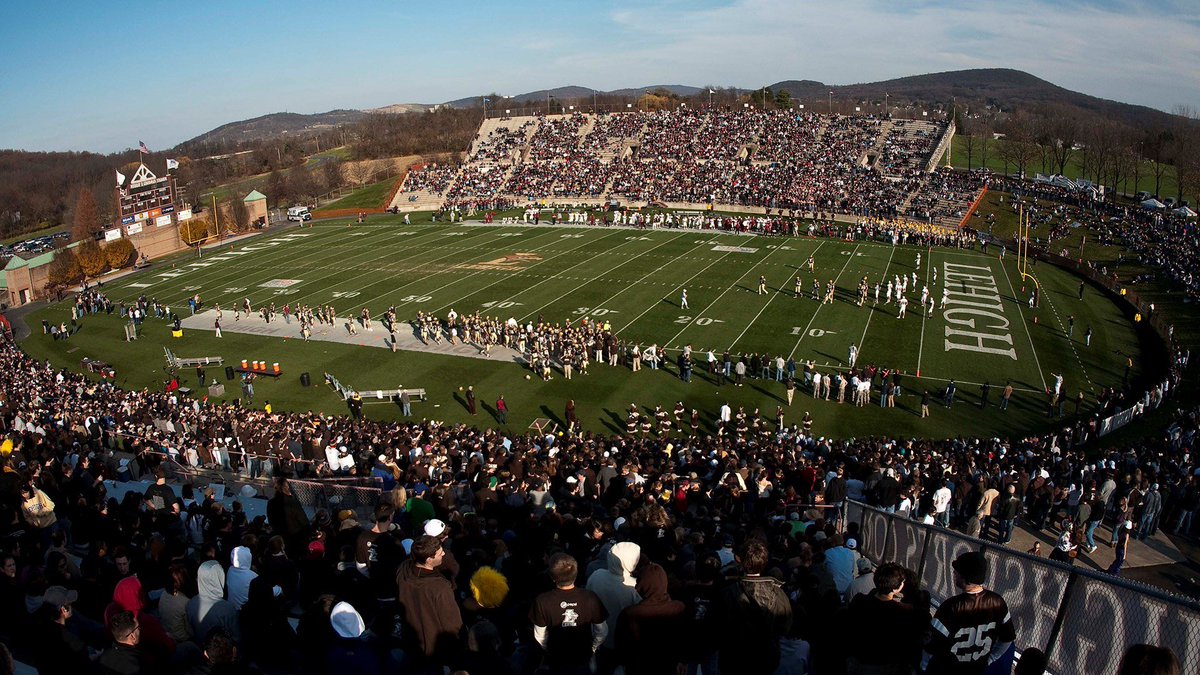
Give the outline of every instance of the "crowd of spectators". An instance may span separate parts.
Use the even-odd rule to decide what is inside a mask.
[[[517,128],[494,128],[477,147],[447,195],[448,205],[487,204],[502,195],[518,199],[548,199],[618,197],[632,201],[735,205],[768,208],[818,210],[868,217],[906,216],[927,221],[965,210],[984,187],[984,178],[972,174],[962,177],[929,176],[924,170],[945,127],[926,121],[884,119],[873,116],[824,116],[805,111],[703,110],[684,107],[667,111],[551,116],[525,122]],[[519,165],[510,173],[487,173],[499,162]]]
[[[1165,280],[1193,301],[1200,301],[1200,242],[1197,220],[1165,209],[1153,210],[1111,199],[1097,200],[1085,193],[1059,186],[1007,178],[998,183],[998,188],[1018,194],[1017,202],[1010,202],[1010,208],[1017,209],[1023,204],[1036,219],[1038,215],[1056,215],[1057,232],[1034,229],[1035,244],[1048,251],[1055,252],[1053,240],[1065,235],[1070,224],[1080,222],[1089,228],[1098,244],[1123,246],[1134,254],[1128,261],[1150,269],[1149,274]],[[1053,202],[1053,206],[1039,210],[1037,200]],[[1104,267],[1102,273],[1116,276],[1117,270]],[[1123,255],[1117,266],[1126,260]]]
[[[445,194],[454,179],[458,175],[459,167],[433,164],[429,164],[409,172],[402,188],[402,192],[409,193],[426,191],[439,196]]]
[[[840,522],[840,506],[849,498],[1004,540],[1016,519],[1038,525],[1073,510],[1075,495],[1116,522],[1148,522],[1188,533],[1200,504],[1200,467],[1190,451],[1200,422],[1200,409],[1174,413],[1167,433],[1092,457],[1056,436],[930,440],[875,437],[835,441],[787,424],[748,439],[733,434],[629,435],[525,435],[428,421],[392,423],[308,413],[276,413],[189,401],[162,392],[130,392],[34,361],[6,340],[0,348],[1,421],[7,442],[0,449],[0,512],[3,516],[0,632],[43,672],[247,672],[436,672],[447,666],[471,673],[586,672],[593,662],[600,672],[675,673],[683,664],[745,673],[860,673],[881,665],[905,671],[950,656],[915,571],[862,559],[856,525]],[[273,455],[274,491],[263,518],[225,508],[207,492],[167,485],[165,455],[182,461],[217,442]],[[283,476],[311,472],[303,458],[331,445],[351,458],[354,471],[379,478],[386,491],[371,512],[304,510]],[[110,500],[104,480],[127,478],[133,470],[155,477],[147,489]],[[979,556],[954,566],[964,584],[982,580]],[[885,616],[905,618],[865,637],[860,627]],[[994,636],[1001,648],[1023,629]]]

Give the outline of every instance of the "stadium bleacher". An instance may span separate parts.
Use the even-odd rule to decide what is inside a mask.
[[[980,177],[932,170],[952,129],[941,122],[749,109],[735,110],[698,110],[685,107],[669,111],[555,115],[484,120],[462,167],[427,167],[410,173],[392,205],[404,211],[420,208],[493,208],[497,205],[572,198],[624,200],[638,206],[657,201],[684,208],[706,205],[820,212],[850,216],[906,217],[945,227],[956,227],[984,185]]]

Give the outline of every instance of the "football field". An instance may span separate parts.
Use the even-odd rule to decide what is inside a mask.
[[[1121,310],[1090,285],[1080,302],[1076,277],[1045,264],[1033,270],[1042,287],[1040,308],[1027,305],[1033,282],[1021,279],[1012,255],[1002,261],[995,251],[934,249],[818,238],[745,236],[707,231],[466,224],[403,224],[398,217],[376,217],[367,224],[325,223],[262,237],[106,284],[105,291],[115,302],[133,303],[140,295],[156,298],[186,317],[188,297],[198,293],[208,309],[218,302],[226,311],[224,339],[194,329],[177,341],[152,318],[138,343],[120,343],[118,317],[88,318],[91,325],[69,341],[54,342],[35,334],[30,353],[77,362],[82,353],[112,362],[136,386],[147,386],[164,376],[145,361],[168,346],[180,356],[222,355],[230,362],[252,357],[284,362],[289,371],[331,372],[356,388],[424,386],[436,408],[420,415],[465,420],[454,396],[458,386],[474,383],[483,400],[503,389],[518,420],[555,416],[566,398],[576,398],[585,428],[620,427],[614,420],[631,403],[669,408],[679,399],[707,415],[727,399],[773,417],[784,388],[773,380],[752,380],[742,389],[702,375],[706,351],[793,357],[801,370],[808,359],[823,373],[846,366],[851,345],[859,347],[858,366],[871,364],[903,372],[900,410],[856,410],[799,393],[792,422],[808,410],[833,433],[850,435],[895,429],[925,435],[1003,428],[1015,422],[1044,427],[1047,389],[1061,373],[1071,401],[1081,390],[1090,402],[1101,387],[1121,385],[1128,355],[1140,366],[1138,338]],[[666,349],[670,362],[685,345],[693,347],[696,369],[692,384],[679,382],[676,371],[635,373],[594,364],[590,375],[567,382],[524,381],[521,365],[413,352],[395,355],[377,348],[239,334],[229,314],[245,297],[254,305],[333,305],[342,319],[367,308],[378,318],[392,305],[403,323],[422,311],[444,317],[450,310],[527,321],[595,320],[608,323],[620,338]],[[281,380],[259,390],[279,389],[275,406],[339,410],[337,398]],[[992,408],[1008,381],[1019,391],[1013,413],[996,421],[969,414],[983,383],[990,383]],[[960,404],[930,420],[912,419],[921,392],[927,389],[937,397],[951,379],[958,383]],[[907,278],[908,316],[898,319],[897,302],[886,303],[887,280]],[[832,304],[812,298],[814,278],[822,296],[830,279],[837,288]],[[939,307],[927,317],[919,301],[926,286]],[[868,301],[858,307],[857,286],[868,279]],[[61,304],[43,311],[60,321],[68,308]],[[394,415],[392,405],[378,405],[367,414]]]

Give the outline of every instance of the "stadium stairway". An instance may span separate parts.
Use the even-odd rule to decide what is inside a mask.
[[[401,212],[430,211],[440,210],[444,202],[444,196],[425,190],[421,190],[414,193],[409,193],[401,191],[397,192],[390,206]]]

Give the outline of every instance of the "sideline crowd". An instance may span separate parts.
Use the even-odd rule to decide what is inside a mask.
[[[932,613],[915,571],[862,558],[856,524],[840,522],[840,506],[851,498],[1004,541],[1018,517],[1038,526],[1088,508],[1085,537],[1095,537],[1093,523],[1111,522],[1119,546],[1135,521],[1138,535],[1160,524],[1188,534],[1200,504],[1200,468],[1192,452],[1200,410],[1179,411],[1163,434],[1094,459],[1050,436],[1009,439],[825,439],[786,425],[757,438],[699,434],[679,437],[517,435],[433,422],[398,423],[210,405],[159,392],[131,392],[29,359],[7,339],[0,348],[1,423],[7,441],[0,448],[0,604],[0,633],[43,672],[373,672],[563,673],[675,673],[682,664],[701,672],[776,673],[981,673],[1019,637],[1000,596],[983,589],[988,559],[970,553],[944,572],[964,591]],[[264,516],[252,519],[186,484],[179,495],[167,483],[163,453],[185,463],[216,447],[262,453],[277,479]],[[349,460],[350,473],[377,476],[386,491],[373,511],[305,511],[284,477],[312,471],[301,459],[329,449]],[[103,479],[154,476],[146,492],[109,500]],[[951,636],[984,625],[990,647],[963,657]],[[1170,658],[1169,654],[1138,652],[1129,658]]]

